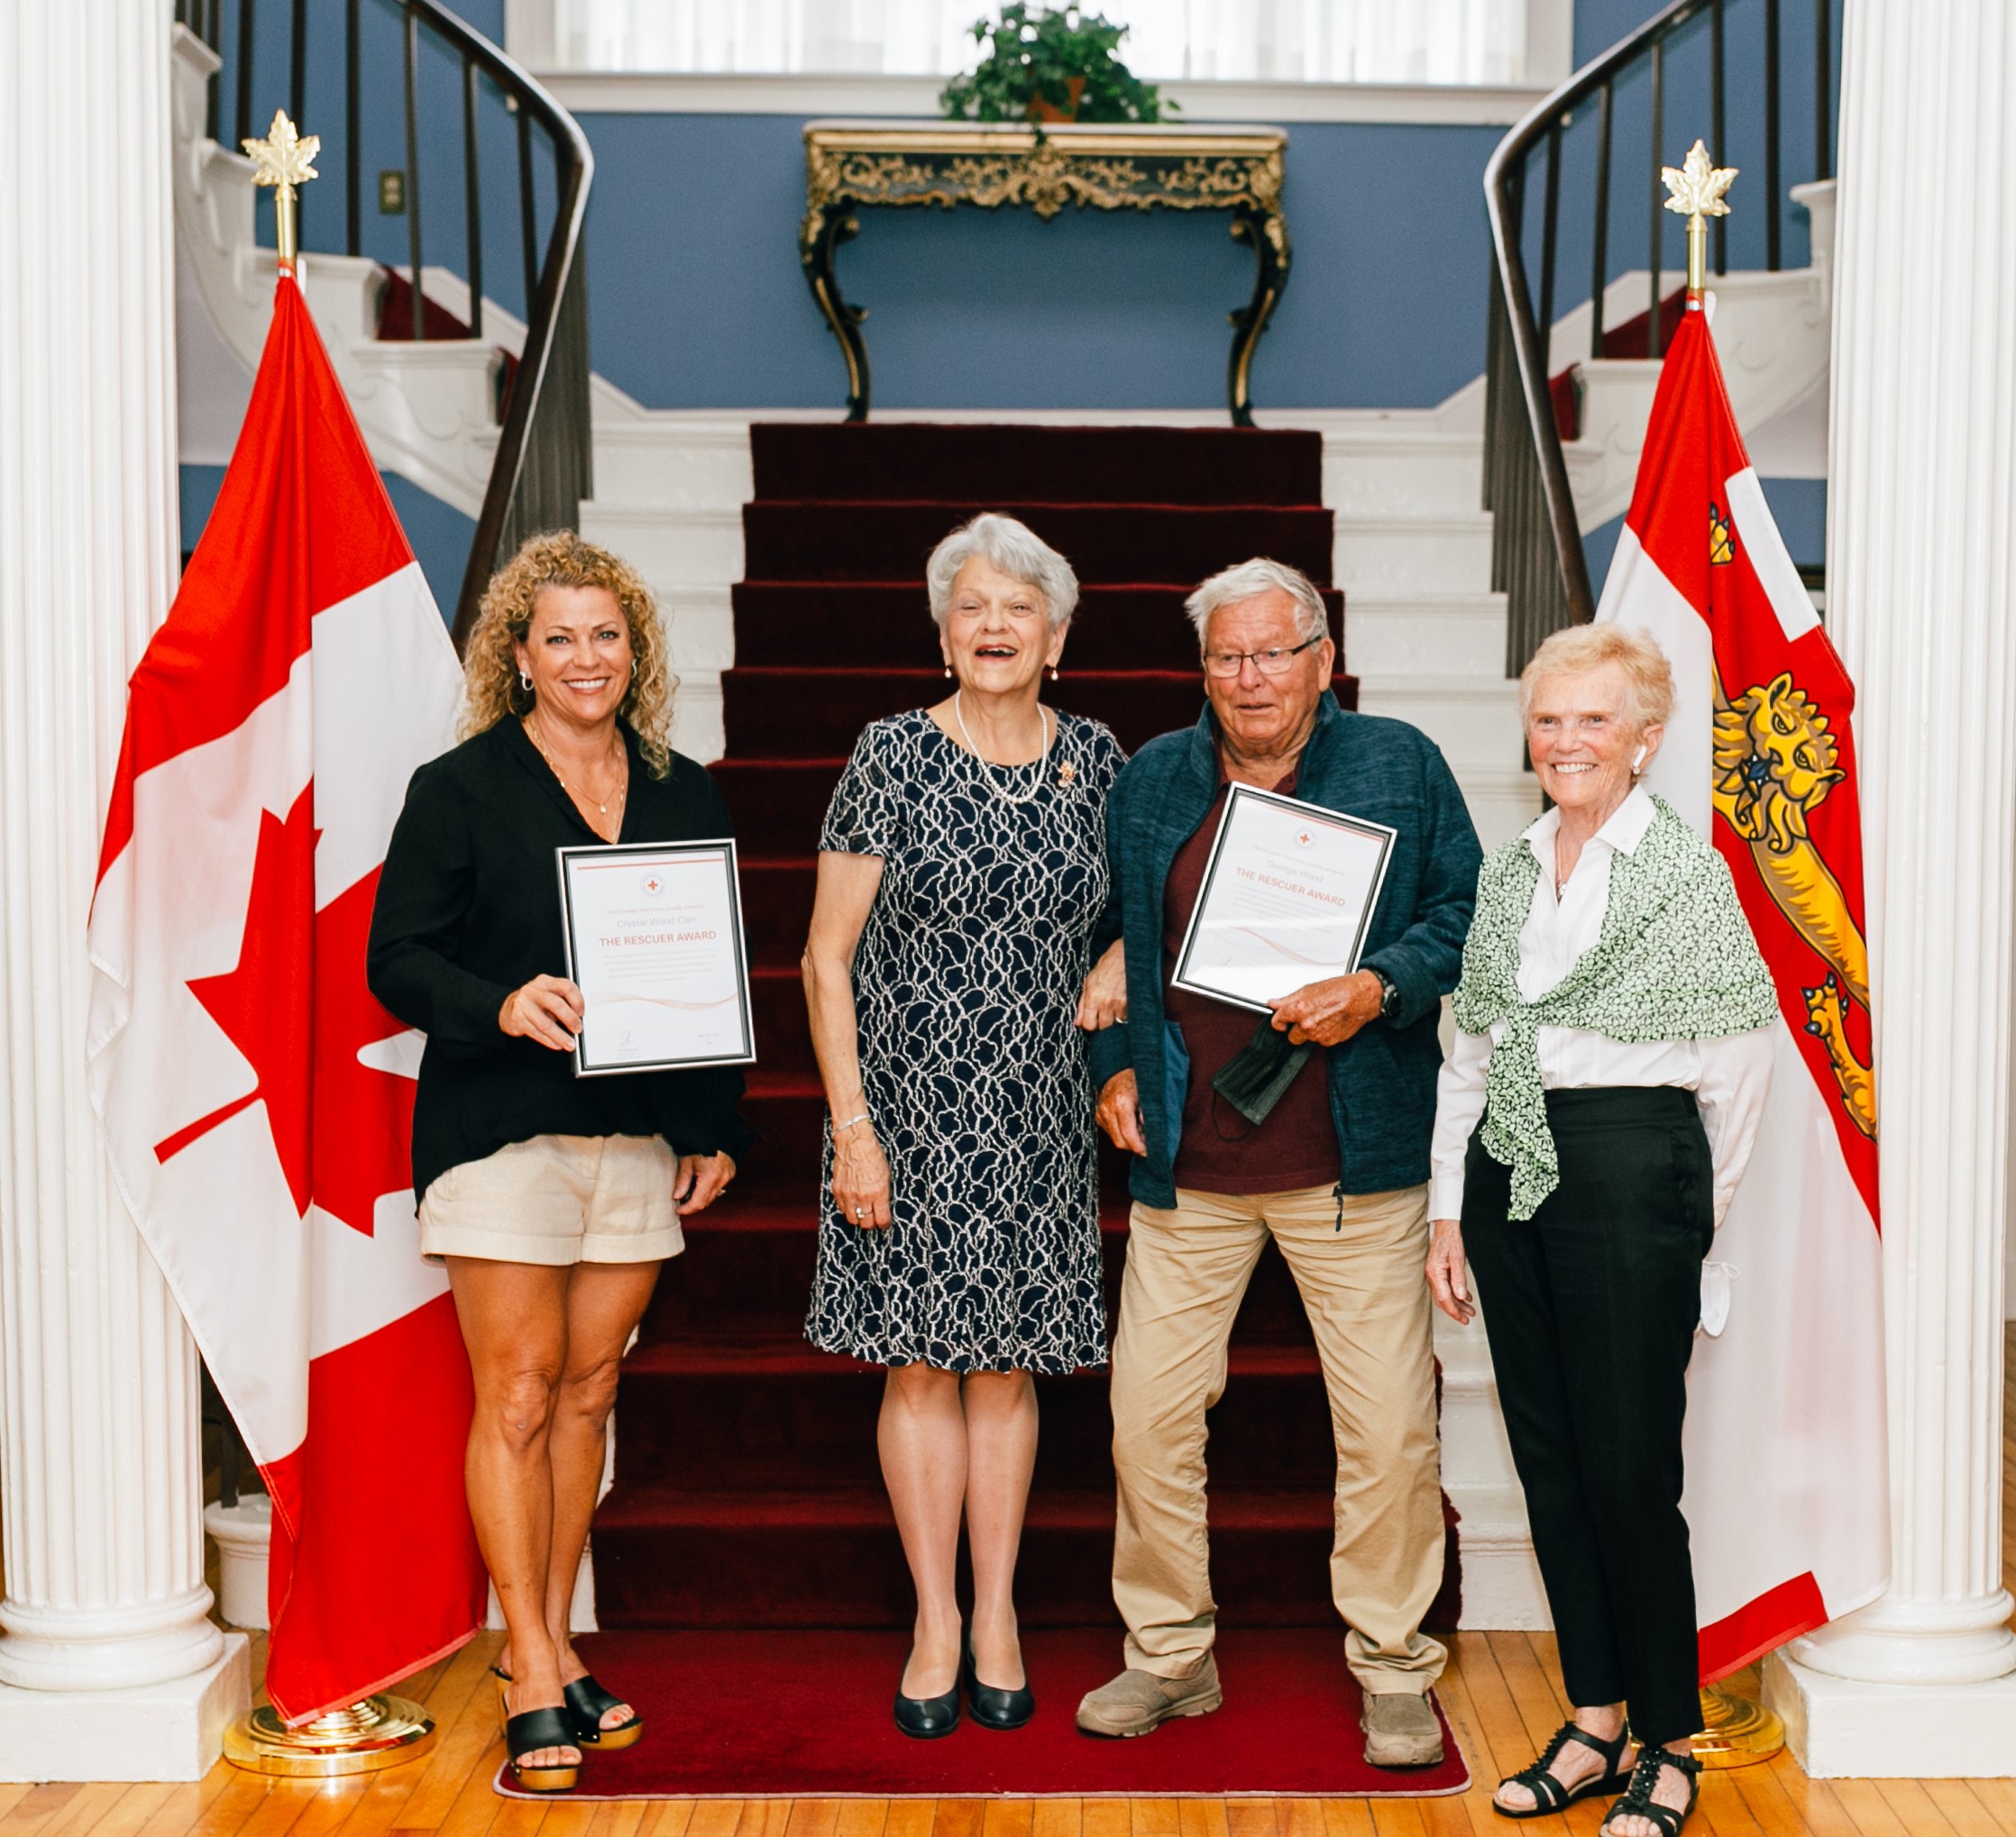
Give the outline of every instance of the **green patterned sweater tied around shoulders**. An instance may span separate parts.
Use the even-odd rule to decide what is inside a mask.
[[[1634,852],[1615,854],[1599,937],[1559,984],[1534,1002],[1523,1001],[1517,983],[1520,933],[1529,916],[1542,864],[1524,836],[1492,850],[1480,868],[1476,908],[1452,1007],[1456,1026],[1474,1035],[1506,1023],[1489,1061],[1481,1140],[1493,1159],[1512,1169],[1510,1218],[1527,1220],[1559,1183],[1558,1158],[1547,1119],[1536,1046],[1543,1025],[1591,1030],[1625,1045],[1718,1037],[1763,1028],[1778,1013],[1774,990],[1721,856],[1662,800],[1654,795],[1654,816]]]

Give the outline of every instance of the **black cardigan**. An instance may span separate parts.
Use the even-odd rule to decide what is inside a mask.
[[[742,1155],[749,1136],[738,1110],[745,1078],[734,1066],[577,1079],[571,1055],[502,1031],[499,1015],[507,996],[538,973],[566,973],[555,849],[600,842],[518,721],[509,717],[415,772],[381,870],[369,944],[366,975],[372,992],[392,1014],[427,1034],[414,1110],[411,1160],[417,1196],[448,1168],[539,1134],[663,1136],[679,1153]],[[730,818],[710,773],[677,754],[664,780],[651,777],[629,728],[621,727],[631,762],[621,843],[672,842],[728,836]]]

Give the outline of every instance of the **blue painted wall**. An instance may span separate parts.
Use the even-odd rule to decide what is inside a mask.
[[[868,210],[838,261],[848,297],[864,306],[879,407],[1212,408],[1224,401],[1229,309],[1251,294],[1252,258],[1231,240],[1225,214],[1066,212],[1046,224],[1030,212]],[[599,165],[589,219],[592,346],[596,369],[650,407],[837,407],[846,394],[840,354],[804,287],[794,239],[804,200],[801,122],[785,116],[584,115]],[[1480,370],[1486,273],[1480,174],[1496,130],[1305,124],[1292,128],[1286,205],[1296,252],[1292,279],[1255,365],[1255,399],[1281,407],[1425,405],[1441,399]]]
[[[1065,214],[1047,225],[1025,212],[864,211],[861,234],[838,258],[847,295],[866,308],[876,404],[889,407],[1212,407],[1223,399],[1225,312],[1250,290],[1251,260],[1228,239],[1223,215]],[[794,240],[803,187],[800,121],[785,116],[585,115],[599,164],[589,230],[596,368],[650,407],[837,407],[845,393],[839,354],[802,288]],[[1290,285],[1255,362],[1255,401],[1278,407],[1431,406],[1481,371],[1487,245],[1480,178],[1499,130],[1301,123],[1291,127],[1285,200],[1297,257]],[[1732,266],[1764,265],[1763,0],[1730,0],[1726,59],[1728,160],[1745,169],[1727,246]],[[1620,86],[1612,188],[1606,273],[1646,266],[1652,214],[1647,76]],[[1596,130],[1591,108],[1566,138],[1554,307],[1560,313],[1590,295]],[[1782,188],[1814,175],[1811,14],[1785,7]],[[1665,158],[1710,132],[1708,30],[1692,28],[1667,58]],[[1656,10],[1645,0],[1581,0],[1576,12],[1578,63],[1614,43]],[[1807,260],[1804,213],[1781,200],[1784,263]],[[1683,259],[1683,224],[1667,214],[1661,222],[1661,263],[1671,281]],[[1538,284],[1537,208],[1528,255]]]
[[[1251,263],[1220,215],[1067,213],[1046,225],[1023,210],[864,212],[862,234],[839,258],[848,296],[866,308],[877,404],[887,407],[1209,408],[1223,401],[1229,310],[1251,291]],[[786,116],[600,114],[582,117],[599,162],[588,230],[594,361],[599,370],[650,407],[822,407],[845,395],[840,355],[806,294],[794,235],[802,204],[801,121]],[[1297,257],[1291,282],[1254,367],[1254,396],[1262,407],[1431,406],[1481,370],[1487,250],[1480,182],[1498,130],[1305,123],[1291,128],[1286,199]],[[361,142],[362,252],[403,264],[408,219],[377,213],[376,172],[406,166],[398,10],[389,0],[363,0]],[[458,69],[422,38],[418,180],[425,256],[467,271]],[[1733,265],[1764,262],[1763,0],[1728,0],[1727,161],[1742,166],[1728,243]],[[303,200],[307,245],[340,248],[345,230],[342,7],[310,8],[305,123],[323,135],[322,179]],[[512,311],[524,307],[513,118],[486,92],[478,123],[484,154],[481,238],[486,290]],[[1644,74],[1621,86],[1606,272],[1645,266],[1652,215]],[[1564,140],[1555,311],[1589,297],[1596,133],[1591,108]],[[1783,187],[1813,175],[1812,13],[1784,7]],[[1709,128],[1706,20],[1667,59],[1666,158]],[[287,88],[287,8],[241,0],[255,8],[255,123]],[[1577,0],[1575,55],[1584,62],[1651,16],[1651,0]],[[503,0],[460,0],[475,29],[501,40]],[[1781,201],[1786,263],[1806,260],[1804,215]],[[1669,215],[1660,220],[1662,268],[1678,274],[1684,227]],[[553,175],[543,151],[536,161],[540,238],[550,223]],[[235,5],[227,8],[223,96],[234,96]],[[1537,285],[1539,210],[1531,210],[1527,244]]]
[[[838,258],[848,297],[866,308],[876,404],[884,407],[1213,409],[1223,402],[1228,310],[1249,295],[1252,264],[1220,215],[1067,213],[1046,224],[1027,212],[863,212],[861,234]],[[839,353],[804,288],[794,237],[804,194],[800,119],[775,115],[584,114],[598,165],[587,235],[593,365],[612,381],[654,408],[838,408],[846,387]],[[1488,267],[1481,176],[1498,129],[1300,123],[1290,128],[1286,206],[1296,253],[1292,281],[1256,360],[1252,389],[1264,424],[1268,407],[1428,407],[1480,373]],[[396,8],[365,0],[361,14],[366,69],[360,135],[363,252],[404,263],[408,220],[376,212],[376,171],[407,165]],[[1763,0],[1728,0],[1727,162],[1742,167],[1727,245],[1732,266],[1764,265]],[[453,61],[422,50],[419,176],[426,257],[466,272],[459,77]],[[307,246],[342,247],[344,229],[341,7],[313,7],[305,124],[324,135],[323,179],[303,206]],[[513,118],[487,96],[479,120],[485,156],[482,236],[486,291],[513,311],[523,307]],[[1652,215],[1643,73],[1621,88],[1605,273],[1645,266]],[[1554,311],[1589,297],[1596,126],[1590,108],[1564,138]],[[1814,175],[1811,12],[1783,7],[1782,184]],[[1667,59],[1664,158],[1709,131],[1708,28],[1693,27]],[[457,584],[468,520],[397,480],[394,498],[443,601]],[[1575,59],[1587,61],[1659,10],[1648,0],[1576,0]],[[261,125],[287,86],[284,8],[259,4],[254,121]],[[1798,559],[1818,560],[1825,491],[1773,483],[1773,498]],[[1804,214],[1781,201],[1783,261],[1807,260]],[[504,0],[460,0],[463,16],[500,42]],[[1661,216],[1661,265],[1673,284],[1683,259],[1683,225]],[[536,160],[540,237],[551,221],[552,169]],[[1538,208],[1528,211],[1527,260],[1538,284]],[[1607,562],[1613,530],[1591,533],[1592,561]],[[227,30],[226,113],[234,90]]]

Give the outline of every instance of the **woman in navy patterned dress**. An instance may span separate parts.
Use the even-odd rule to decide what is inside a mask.
[[[983,1726],[1017,1728],[1033,1712],[1018,1641],[1012,1580],[1038,1433],[1033,1376],[1104,1364],[1106,1356],[1088,1069],[1076,1021],[1093,929],[1108,891],[1103,809],[1124,755],[1105,727],[1040,706],[1042,672],[1056,669],[1077,595],[1070,566],[1019,522],[989,514],[945,538],[926,571],[953,696],[937,706],[873,723],[862,735],[827,813],[804,975],[814,1040],[829,1107],[818,1264],[807,1333],[819,1347],[887,1367],[878,1439],[884,1476],[919,1597],[914,1644],[895,1700],[898,1726],[920,1738],[948,1733],[959,1718],[962,1633],[953,1577],[962,1513],[975,1570],[975,1608],[966,1668],[969,1713]]]

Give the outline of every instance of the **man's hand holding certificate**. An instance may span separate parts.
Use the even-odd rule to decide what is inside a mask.
[[[1331,1045],[1378,1012],[1378,1000],[1354,976],[1395,838],[1391,828],[1239,783],[1232,788],[1172,980],[1178,987],[1278,1017],[1297,1045],[1305,1038]]]

